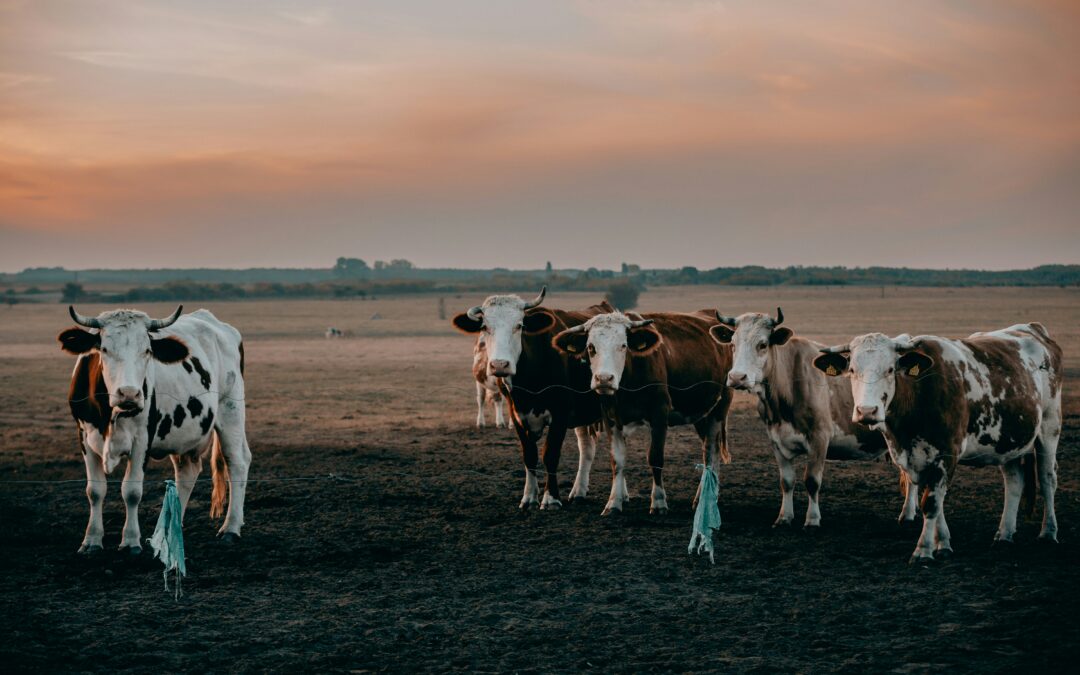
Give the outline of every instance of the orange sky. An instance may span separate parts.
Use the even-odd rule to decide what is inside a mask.
[[[69,267],[326,266],[338,255],[411,259],[422,266],[541,267],[547,259],[559,266],[682,266],[823,264],[1006,268],[1080,259],[1080,12],[1067,2],[830,2],[618,0],[322,2],[71,2],[0,0],[0,271],[59,264]]]

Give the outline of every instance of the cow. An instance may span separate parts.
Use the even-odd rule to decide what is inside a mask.
[[[245,431],[244,353],[240,333],[205,309],[181,316],[182,306],[164,320],[152,319],[141,311],[122,309],[87,318],[69,306],[70,315],[77,325],[58,334],[62,350],[77,356],[67,399],[78,429],[85,464],[90,515],[80,553],[101,551],[103,535],[102,508],[109,476],[123,460],[128,461],[120,489],[127,509],[120,548],[135,554],[141,553],[138,507],[142,497],[146,460],[171,458],[183,515],[206,453],[210,455],[213,481],[211,517],[221,516],[227,493],[229,506],[218,535],[228,542],[238,540],[244,521],[244,500],[251,455]]]
[[[746,313],[736,317],[716,315],[718,323],[710,331],[715,342],[733,347],[733,365],[727,379],[728,386],[755,395],[758,399],[758,414],[765,424],[779,470],[782,502],[774,527],[791,525],[794,517],[793,492],[795,474],[794,459],[802,454],[806,456],[804,479],[808,501],[804,527],[819,527],[821,520],[819,500],[826,460],[873,460],[886,454],[886,443],[881,433],[851,421],[852,393],[846,383],[828,377],[813,365],[824,345],[795,335],[789,327],[780,327],[784,320],[783,311],[778,306],[776,318],[760,313]],[[898,519],[902,522],[914,521],[916,509],[915,492],[904,482],[905,504]]]
[[[648,460],[652,475],[650,514],[666,514],[668,506],[663,480],[664,450],[668,426],[693,423],[700,438],[706,469],[715,471],[718,456],[726,463],[730,461],[727,443],[726,420],[733,393],[724,383],[732,364],[730,349],[717,349],[710,338],[713,310],[694,314],[652,313],[633,318],[617,311],[593,317],[583,324],[561,332],[552,339],[553,346],[568,357],[582,358],[590,367],[590,387],[602,401],[603,418],[610,435],[613,472],[612,488],[603,515],[621,512],[628,499],[624,474],[626,451],[625,434],[639,425],[649,426],[651,433]]]
[[[328,327],[324,334],[325,338],[330,339],[340,338],[344,336],[344,334],[342,330],[335,327]]]
[[[507,424],[505,417],[505,400],[500,390],[497,378],[488,374],[487,353],[483,335],[479,335],[476,341],[473,354],[473,372],[476,388],[477,412],[476,427],[481,428],[486,427],[485,408],[487,402],[492,402],[495,413],[495,428],[505,428]]]
[[[848,344],[823,349],[814,364],[829,376],[848,375],[853,396],[852,421],[883,431],[891,455],[916,488],[922,488],[923,529],[910,561],[924,562],[951,556],[950,533],[944,515],[945,494],[958,464],[978,466],[998,465],[1005,483],[1004,505],[995,541],[1011,542],[1016,529],[1017,510],[1023,494],[1033,499],[1036,479],[1044,502],[1044,515],[1039,540],[1057,542],[1057,526],[1054,499],[1057,483],[1056,453],[1061,431],[1062,351],[1040,323],[1028,323],[958,339],[929,336],[891,338],[877,332],[856,337]]]
[[[526,301],[516,295],[494,295],[451,320],[458,330],[483,337],[488,358],[486,375],[497,378],[500,390],[508,402],[511,420],[520,441],[525,474],[525,486],[519,508],[559,509],[562,505],[557,473],[562,443],[569,428],[574,429],[579,443],[579,469],[569,496],[570,501],[588,496],[588,478],[596,447],[594,426],[600,419],[599,403],[588,387],[588,368],[576,359],[569,359],[551,346],[551,336],[569,327],[583,323],[592,316],[613,309],[605,302],[580,312],[539,307],[547,293],[545,285],[534,300]],[[547,432],[542,455],[546,478],[543,496],[538,498],[538,440],[546,428]]]

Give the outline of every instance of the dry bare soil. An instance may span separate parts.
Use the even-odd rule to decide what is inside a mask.
[[[828,465],[822,494],[823,526],[818,534],[770,528],[779,504],[776,469],[751,398],[739,394],[730,421],[734,463],[723,468],[716,564],[687,553],[698,450],[692,434],[680,429],[668,445],[670,516],[649,517],[642,437],[635,439],[631,488],[638,496],[621,518],[600,517],[610,475],[605,461],[597,462],[589,500],[552,513],[518,511],[523,476],[512,431],[475,428],[470,338],[452,332],[431,296],[359,302],[220,303],[209,308],[244,332],[247,351],[249,428],[255,479],[323,477],[317,480],[255,482],[249,488],[244,538],[232,547],[216,540],[208,514],[209,484],[198,485],[185,524],[189,574],[179,603],[162,590],[161,566],[146,553],[134,560],[115,551],[124,517],[117,484],[106,501],[106,554],[88,558],[76,555],[88,514],[82,483],[12,483],[83,478],[83,470],[64,396],[73,359],[60,353],[53,336],[70,324],[61,305],[0,308],[0,664],[9,671],[203,671],[388,670],[551,671],[928,672],[954,666],[965,671],[1068,671],[1077,657],[1077,601],[1080,597],[1080,398],[1080,293],[1063,289],[750,289],[662,288],[642,296],[642,310],[717,308],[728,314],[784,307],[788,325],[801,334],[832,343],[871,330],[959,335],[1036,319],[1045,323],[1067,352],[1066,419],[1060,459],[1060,546],[1036,545],[1037,521],[1024,521],[1013,547],[991,547],[1003,497],[998,470],[961,468],[946,502],[956,557],[926,568],[906,565],[918,533],[894,522],[900,507],[895,470],[885,462]],[[141,518],[144,536],[153,530],[170,464],[152,462]],[[554,294],[547,304],[577,308],[597,299],[582,294]],[[573,476],[577,453],[569,439],[563,454],[564,495]],[[446,297],[448,312],[462,311],[480,297]],[[352,331],[353,338],[329,341],[321,335],[328,325]],[[144,309],[165,316],[172,307],[150,305]]]

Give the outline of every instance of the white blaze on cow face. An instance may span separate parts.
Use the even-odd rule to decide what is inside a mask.
[[[887,411],[896,393],[896,378],[900,370],[914,377],[932,366],[934,360],[917,350],[907,334],[892,338],[880,333],[872,333],[855,338],[844,352],[837,353],[833,347],[815,361],[815,366],[830,375],[838,375],[847,372],[851,381],[853,400],[852,422],[879,429],[884,423]]]
[[[563,332],[554,339],[553,344],[563,352],[579,356],[583,351],[587,356],[592,371],[591,390],[603,395],[612,395],[618,392],[628,353],[632,356],[643,356],[652,352],[660,344],[660,334],[650,327],[651,321],[634,321],[620,312],[594,316],[582,326]]]
[[[739,316],[735,321],[734,326],[722,323],[712,328],[710,332],[714,340],[720,343],[731,343],[733,350],[733,364],[727,379],[727,386],[740,390],[756,393],[760,391],[767,378],[772,347],[785,344],[792,335],[792,331],[785,327],[778,327],[776,319],[764,314],[749,313]]]
[[[470,333],[480,333],[484,341],[488,359],[488,374],[493,377],[511,377],[516,374],[517,365],[523,350],[522,335],[539,333],[551,329],[555,323],[555,316],[545,310],[529,313],[530,309],[537,307],[542,301],[546,293],[546,286],[535,300],[528,302],[516,295],[490,295],[483,304],[455,317],[452,322],[460,330]]]

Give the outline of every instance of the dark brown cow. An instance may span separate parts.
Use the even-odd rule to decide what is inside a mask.
[[[568,311],[538,307],[546,294],[545,287],[534,301],[528,302],[515,295],[497,295],[488,297],[484,303],[454,317],[452,322],[460,331],[483,336],[487,353],[487,376],[498,378],[501,391],[509,402],[511,418],[520,441],[526,477],[521,509],[538,505],[543,509],[559,508],[561,504],[557,473],[562,443],[569,428],[576,430],[582,455],[577,480],[570,494],[571,499],[586,496],[588,468],[595,452],[595,441],[585,428],[599,422],[599,405],[595,395],[588,391],[588,367],[558,352],[551,346],[551,337],[563,329],[583,323],[592,316],[611,309],[605,302],[582,311]],[[546,427],[547,433],[542,457],[547,477],[543,498],[539,501],[537,478],[538,442]]]
[[[949,339],[932,336],[890,338],[879,333],[858,336],[849,344],[824,350],[814,364],[829,375],[849,374],[853,395],[853,421],[883,430],[892,458],[922,490],[923,530],[911,560],[926,560],[951,555],[950,535],[944,514],[944,498],[956,464],[1000,466],[1005,482],[1004,507],[995,540],[1010,542],[1015,532],[1018,506],[1025,487],[1024,464],[1033,457],[1045,508],[1040,540],[1056,541],[1057,525],[1053,502],[1057,485],[1056,453],[1061,431],[1062,352],[1042,325],[1032,322],[989,333],[976,333],[965,339]]]
[[[826,460],[865,460],[878,458],[886,452],[885,440],[880,432],[868,429],[851,421],[852,396],[850,387],[845,382],[827,377],[812,365],[825,345],[795,336],[790,328],[780,326],[784,314],[778,307],[776,319],[765,314],[749,313],[736,317],[716,316],[720,323],[710,330],[717,343],[733,346],[733,365],[727,380],[728,387],[753,393],[759,399],[758,412],[767,429],[779,470],[782,499],[781,510],[773,526],[790,525],[793,519],[794,460],[799,454],[807,457],[804,479],[809,502],[803,526],[816,527],[820,525],[819,497]],[[915,490],[905,490],[907,498],[899,520],[912,521],[916,513]]]
[[[591,366],[591,389],[602,396],[605,423],[611,435],[614,476],[611,493],[603,514],[621,510],[628,498],[624,475],[626,450],[624,431],[638,424],[648,425],[652,431],[648,457],[653,479],[650,513],[665,513],[668,508],[662,475],[667,428],[671,425],[694,424],[703,445],[704,463],[714,471],[718,457],[730,462],[726,436],[726,419],[733,393],[724,383],[732,362],[730,350],[716,348],[709,335],[715,309],[696,314],[656,313],[643,315],[643,319],[632,318],[617,312],[597,316],[580,326],[564,331],[555,337],[553,345],[566,354],[584,358]]]

